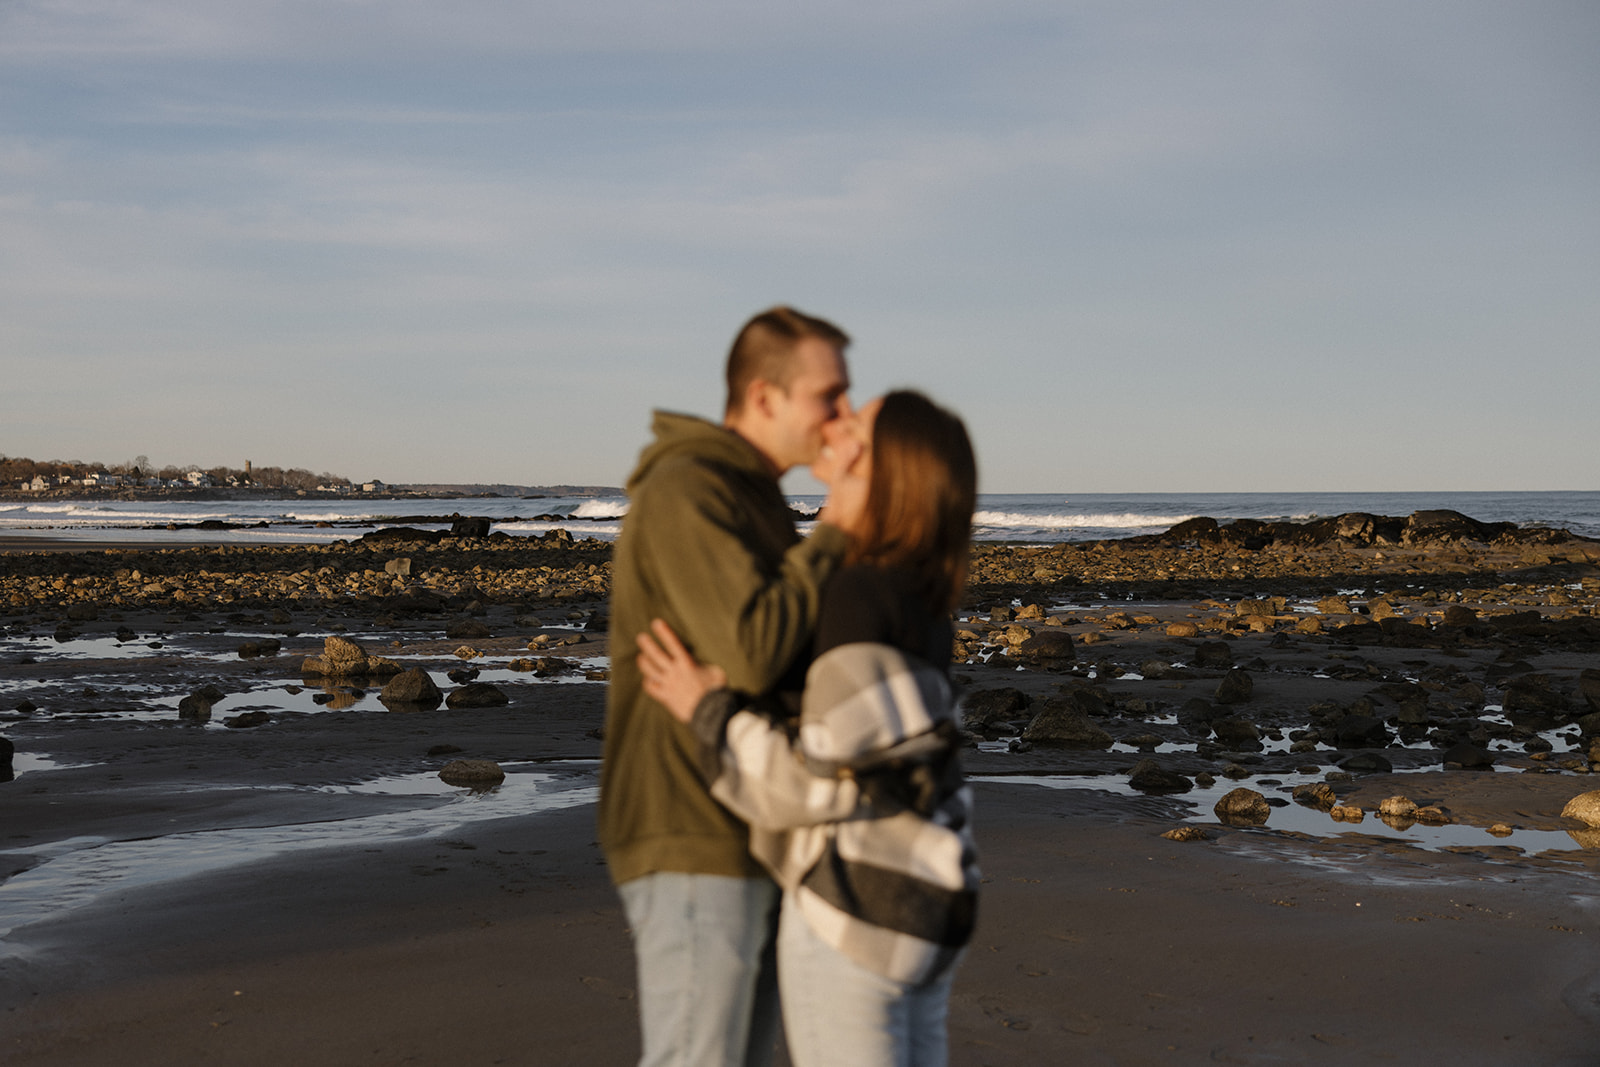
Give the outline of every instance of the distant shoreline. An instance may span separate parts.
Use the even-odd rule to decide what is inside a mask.
[[[365,492],[355,487],[346,492],[230,487],[179,488],[93,487],[69,486],[37,491],[10,488],[0,489],[0,502],[13,503],[80,500],[172,501],[265,500],[303,501],[308,500],[507,499],[540,499],[554,497],[598,497],[623,495],[623,490],[616,487],[586,486],[525,486],[466,484],[441,484],[387,485],[383,491]]]

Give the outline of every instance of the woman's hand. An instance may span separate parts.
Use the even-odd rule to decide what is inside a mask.
[[[656,619],[651,622],[651,633],[640,633],[635,640],[639,651],[637,661],[647,694],[665,706],[676,719],[686,724],[692,720],[695,708],[707,693],[726,686],[726,675],[721,667],[699,663],[687,650],[671,628],[662,620]]]

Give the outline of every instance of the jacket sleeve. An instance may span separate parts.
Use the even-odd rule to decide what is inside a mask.
[[[756,693],[768,692],[809,643],[819,612],[821,587],[845,551],[846,537],[839,529],[824,524],[773,561],[750,539],[748,501],[719,472],[701,464],[687,463],[651,483],[635,506],[650,508],[655,535],[649,547],[652,577],[660,586],[657,602],[672,605],[678,617],[666,619],[700,661],[716,664],[726,671],[730,688]]]
[[[773,832],[842,821],[857,813],[861,794],[855,780],[846,776],[818,776],[807,769],[794,751],[786,730],[763,714],[741,709],[727,719],[720,754],[720,767],[711,789],[712,795],[753,827]]]

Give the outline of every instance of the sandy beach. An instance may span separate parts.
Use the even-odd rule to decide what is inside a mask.
[[[1600,849],[1562,807],[1595,787],[1589,671],[1600,667],[1600,554],[1593,543],[1251,546],[1199,542],[981,549],[959,628],[971,659],[956,669],[969,701],[985,880],[979,930],[952,997],[952,1062],[959,1064],[1600,1063]],[[14,779],[0,786],[0,1047],[14,1064],[629,1063],[637,1054],[631,949],[592,827],[604,702],[606,546],[499,537],[462,544],[66,551],[0,554],[0,732],[16,746]],[[449,694],[486,681],[504,704],[393,711],[378,700],[385,678],[305,674],[333,636],[433,676]],[[441,782],[439,770],[460,759],[495,760],[507,777],[492,790]],[[1260,794],[1266,821],[1224,821],[1212,806],[1235,787]],[[1142,758],[1188,783],[1182,793],[1145,792],[1129,783]],[[1442,812],[1444,823],[1377,815],[1395,795]],[[1362,821],[1335,819],[1306,787],[1321,783]],[[210,685],[220,696],[186,719],[177,705]],[[1462,765],[1460,744],[1487,754],[1489,768]]]

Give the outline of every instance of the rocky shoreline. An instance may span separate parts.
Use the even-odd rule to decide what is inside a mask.
[[[1600,543],[1552,531],[1508,530],[1428,514],[1402,519],[1346,515],[1310,530],[1194,521],[1160,536],[1074,545],[977,545],[955,649],[986,880],[979,934],[951,1000],[953,1062],[1345,1062],[1446,1056],[1456,1063],[1589,1063],[1600,1021],[1593,929],[1600,812]],[[403,527],[335,544],[35,551],[14,541],[0,555],[0,738],[16,778],[0,786],[10,829],[0,864],[1,989],[10,1063],[276,1062],[303,1057],[296,1033],[354,1060],[518,1059],[530,1047],[565,1049],[562,1062],[623,1062],[636,1055],[630,948],[591,826],[603,727],[611,545],[566,534],[410,537]],[[303,832],[326,844],[287,852]],[[528,998],[556,1007],[529,1018]]]

